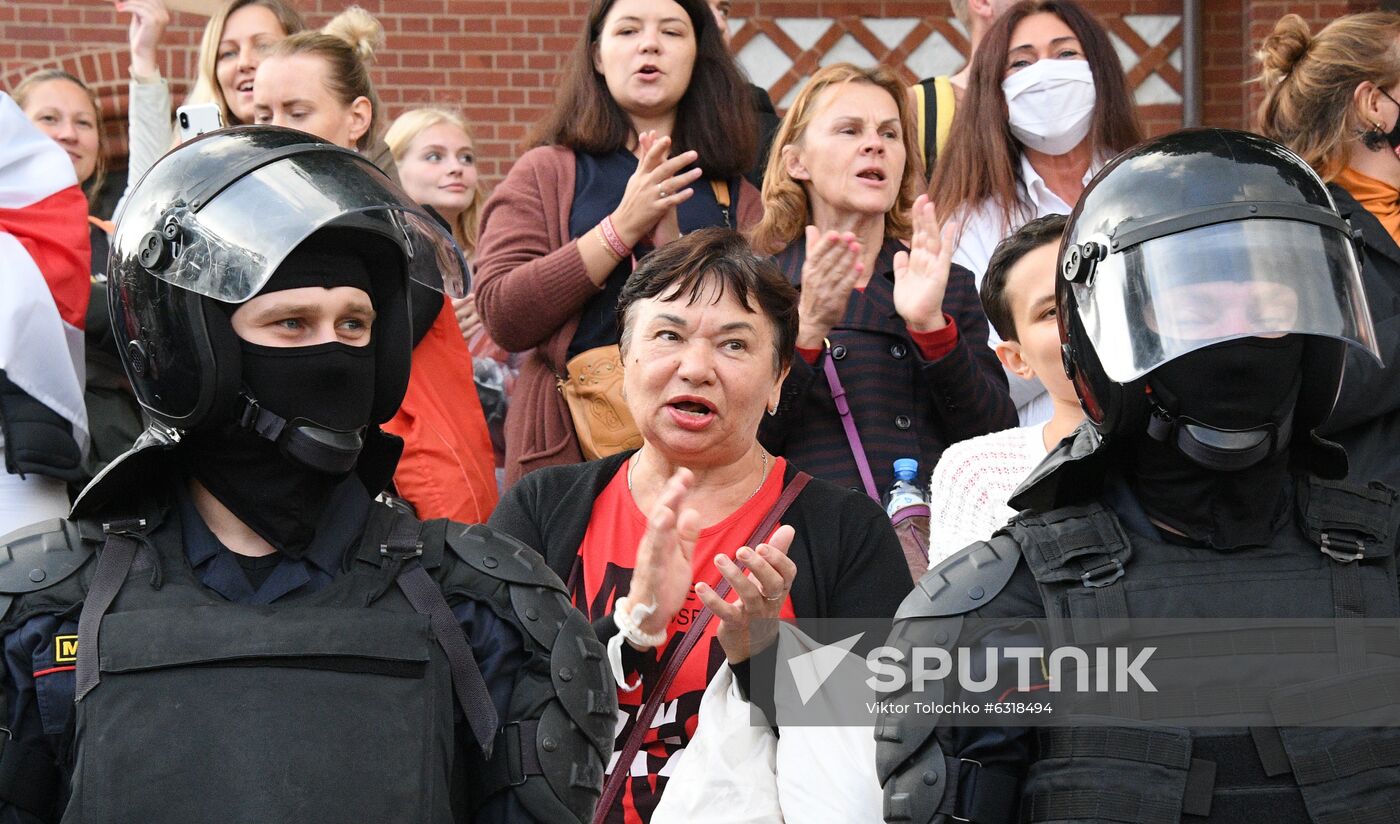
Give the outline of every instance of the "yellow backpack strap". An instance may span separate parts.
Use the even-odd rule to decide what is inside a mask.
[[[717,179],[711,179],[710,181],[715,197],[727,226],[731,226],[730,216],[731,210],[731,201],[730,190],[728,182]]]
[[[933,80],[935,99],[936,116],[935,137],[935,157],[942,152],[947,142],[955,112],[956,100],[950,76],[938,76]]]
[[[913,88],[916,110],[914,114],[917,125],[918,147],[923,162],[926,182],[931,180],[933,168],[937,153],[936,136],[936,121],[939,102],[935,93],[935,78],[927,78],[918,82]]]
[[[912,87],[915,103],[915,110],[914,114],[917,127],[917,143],[920,154],[927,160],[928,154],[926,147],[927,132],[926,123],[926,92],[925,81],[920,81]]]

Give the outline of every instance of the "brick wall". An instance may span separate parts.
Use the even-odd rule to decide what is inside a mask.
[[[505,173],[528,127],[551,103],[558,68],[571,48],[588,0],[360,0],[385,26],[389,41],[373,76],[392,116],[414,105],[430,102],[462,107],[475,126],[482,171],[492,181]],[[0,86],[8,88],[34,69],[59,65],[90,81],[101,97],[117,166],[124,155],[126,25],[107,0],[5,0],[0,3]],[[1249,54],[1280,15],[1293,10],[1316,22],[1378,5],[1373,2],[1274,2],[1270,0],[1206,0],[1204,42],[1204,120],[1211,125],[1245,127],[1253,108],[1252,90],[1244,83],[1253,70]],[[932,0],[747,0],[734,3],[735,18],[821,17],[846,18],[947,16],[946,4]],[[203,19],[177,13],[166,35],[161,62],[180,96],[194,76],[194,60]],[[1085,0],[1129,46],[1135,33],[1121,22],[1122,15],[1180,15],[1181,0]],[[1180,125],[1180,105],[1145,106],[1143,116],[1150,132],[1159,133]],[[345,0],[300,0],[312,25],[319,25],[345,4]],[[1162,62],[1180,42],[1180,31],[1144,55],[1167,77],[1176,71]]]

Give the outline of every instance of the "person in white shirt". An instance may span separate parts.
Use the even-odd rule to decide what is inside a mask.
[[[943,454],[933,474],[930,493],[930,567],[971,543],[987,539],[1016,513],[1006,504],[1012,493],[1058,442],[1073,432],[1084,418],[1076,393],[1063,368],[1056,311],[1055,288],[1060,238],[1067,219],[1061,214],[1032,219],[1001,243],[992,255],[980,288],[984,310],[1001,341],[996,344],[996,354],[1007,371],[1023,379],[1041,379],[1054,410],[1047,421],[972,438],[950,446]]]
[[[1050,214],[1068,214],[1089,180],[1108,158],[1141,141],[1141,131],[1123,70],[1106,29],[1073,0],[1029,0],[1011,7],[991,25],[973,57],[968,83],[929,189],[938,215],[960,221],[961,229],[953,261],[972,272],[979,286],[996,245],[1028,220]],[[1054,406],[1039,381],[1022,381],[1008,371],[1011,392],[1022,425],[1047,421]]]

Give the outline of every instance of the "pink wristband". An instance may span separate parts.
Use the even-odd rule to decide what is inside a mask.
[[[603,238],[614,254],[620,259],[624,259],[630,256],[632,251],[621,239],[614,226],[609,215],[602,220],[599,225]]]

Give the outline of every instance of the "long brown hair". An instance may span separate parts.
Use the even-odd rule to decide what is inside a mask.
[[[1256,115],[1256,128],[1264,135],[1288,146],[1329,181],[1350,163],[1352,146],[1358,135],[1376,125],[1361,120],[1352,99],[1357,85],[1368,80],[1384,90],[1400,82],[1400,15],[1390,12],[1370,12],[1339,17],[1313,36],[1303,18],[1291,13],[1280,19],[1255,56],[1262,65],[1258,80],[1264,87],[1264,97]]]
[[[696,55],[689,85],[677,106],[672,141],[672,156],[694,149],[708,178],[726,179],[741,175],[752,167],[757,150],[757,128],[752,96],[747,83],[725,45],[706,0],[673,0],[687,12],[696,40]],[[587,154],[608,154],[628,147],[635,137],[630,120],[611,95],[601,74],[595,69],[594,58],[605,17],[617,0],[594,0],[576,46],[559,74],[559,90],[552,110],[530,131],[527,146],[559,145]]]
[[[25,108],[27,99],[34,89],[44,83],[52,81],[64,81],[74,84],[86,94],[94,113],[94,124],[98,138],[97,156],[94,171],[87,181],[79,181],[91,207],[95,206],[105,180],[107,160],[107,142],[101,108],[96,94],[82,80],[70,73],[58,68],[51,68],[34,72],[23,79],[14,89],[12,95],[15,102],[21,109]]]
[[[811,204],[806,189],[789,174],[783,154],[784,146],[800,144],[817,110],[817,102],[822,92],[845,83],[861,83],[876,86],[888,92],[898,108],[906,156],[898,196],[885,217],[885,237],[908,238],[912,230],[909,211],[918,193],[922,177],[922,156],[917,145],[917,128],[908,104],[904,86],[892,68],[881,65],[866,69],[847,63],[836,63],[820,69],[803,86],[781,123],[774,139],[766,168],[762,192],[763,218],[749,234],[754,248],[761,253],[776,253],[802,235],[804,227],[810,222]]]
[[[1095,156],[1115,154],[1141,141],[1141,132],[1123,69],[1105,29],[1074,0],[1024,0],[1003,13],[988,30],[974,55],[966,93],[957,108],[946,147],[939,155],[930,189],[936,212],[943,221],[988,199],[997,204],[1007,225],[1014,224],[1019,205],[1021,147],[1010,130],[1008,109],[1002,89],[1012,33],[1021,20],[1039,13],[1053,13],[1068,26],[1080,42],[1095,82],[1096,102],[1089,137]]]
[[[198,59],[198,76],[196,85],[185,102],[190,103],[214,102],[219,108],[225,125],[241,125],[240,121],[233,115],[217,78],[218,53],[228,18],[234,13],[245,6],[262,6],[272,12],[287,36],[303,31],[306,27],[303,17],[288,0],[229,0],[212,15],[203,32]]]

